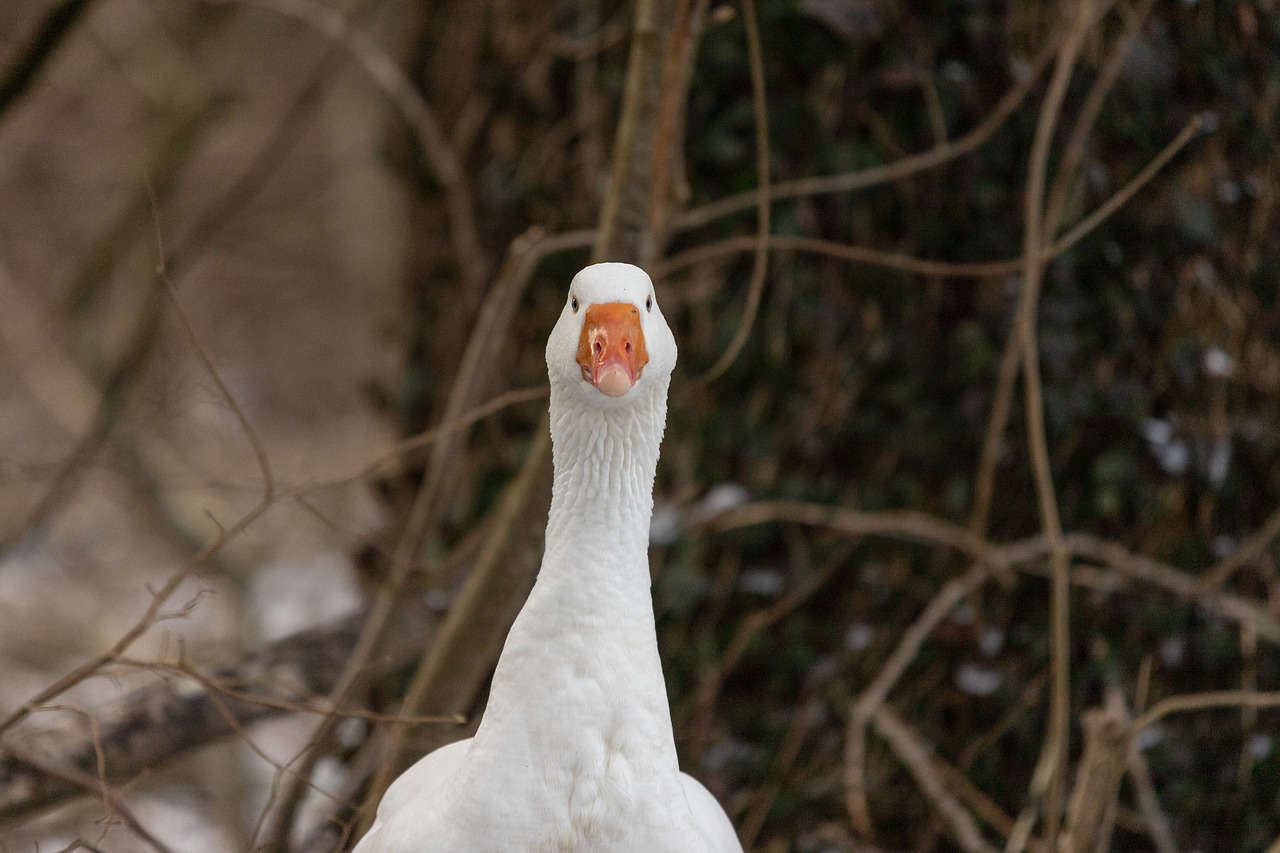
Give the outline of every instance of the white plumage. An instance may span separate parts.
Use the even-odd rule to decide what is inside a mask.
[[[653,482],[666,413],[667,390],[676,359],[675,340],[658,307],[648,275],[628,264],[597,264],[577,274],[546,349],[551,392],[554,487],[542,567],[530,597],[512,627],[494,676],[488,705],[475,737],[441,748],[416,763],[389,787],[371,829],[355,853],[588,853],[739,853],[742,849],[723,809],[701,784],[679,771],[655,633],[647,552]]]

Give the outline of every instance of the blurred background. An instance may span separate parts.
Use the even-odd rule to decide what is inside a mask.
[[[535,436],[545,406],[543,344],[572,274],[587,262],[610,182],[636,7],[607,0],[528,4],[499,0],[0,0],[0,717],[0,848],[7,850],[344,850],[377,771],[467,733],[467,722],[389,728],[382,717],[403,713],[478,715],[493,656],[536,566],[547,485]],[[655,153],[622,201],[621,228],[642,235],[623,255],[649,268],[682,350],[657,485],[652,554],[659,632],[683,765],[716,793],[753,851],[1000,850],[1015,830],[1044,741],[1051,692],[1050,571],[1016,342],[1035,130],[1077,3],[761,0],[757,6],[766,111],[754,107],[748,19],[739,3],[658,2],[657,96],[632,143]],[[1035,328],[1048,460],[1072,562],[1067,792],[1083,778],[1084,711],[1105,706],[1136,716],[1168,696],[1211,690],[1270,696],[1280,687],[1280,210],[1280,5],[1272,0],[1096,1],[1063,77],[1062,106],[1047,147],[1046,243],[1070,235],[1044,268]],[[1164,717],[1127,735],[1100,850],[1274,851],[1280,831],[1280,712],[1243,701]],[[245,663],[286,650],[303,674],[252,713],[212,699],[199,726],[167,704],[249,684]],[[445,659],[421,667],[460,587],[486,567],[493,541],[510,575]],[[767,270],[755,280],[759,120],[766,124],[772,193]],[[370,604],[395,598],[422,611],[367,628]],[[856,712],[897,651],[907,657],[878,700]],[[349,684],[342,669],[359,637],[373,646]],[[1099,222],[1087,219],[1137,177],[1131,198]],[[319,723],[330,699],[349,713],[336,727]],[[911,625],[949,595],[911,646]]]

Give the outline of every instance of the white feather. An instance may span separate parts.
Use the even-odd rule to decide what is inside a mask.
[[[667,388],[676,359],[676,345],[644,272],[627,264],[599,264],[578,273],[547,346],[555,477],[542,567],[531,595],[512,627],[494,675],[488,705],[475,737],[437,750],[416,763],[387,790],[372,828],[356,848],[358,853],[739,853],[743,850],[724,811],[704,786],[678,770],[667,696],[656,643],[647,554],[654,474],[666,415]],[[620,301],[637,307],[649,360],[630,392],[608,398],[583,379],[575,358],[587,305]]]

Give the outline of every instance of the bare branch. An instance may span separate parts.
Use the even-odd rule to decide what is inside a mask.
[[[123,352],[102,383],[99,400],[91,421],[71,452],[60,466],[42,496],[14,527],[0,534],[0,555],[10,551],[32,529],[49,521],[63,503],[73,495],[89,463],[104,444],[121,417],[131,390],[141,376],[154,350],[163,314],[162,288],[155,286],[148,291],[141,312]]]
[[[726,350],[710,369],[696,381],[700,384],[713,382],[725,372],[737,357],[746,342],[759,310],[768,269],[768,257],[771,207],[770,200],[771,174],[767,108],[762,51],[754,0],[742,0],[752,85],[758,183],[757,192],[757,232],[755,238],[752,273],[748,290],[747,304]]]
[[[1034,572],[1033,564],[1050,553],[1047,537],[1040,535],[1005,543],[992,543],[965,528],[927,514],[908,510],[866,512],[812,503],[784,501],[764,501],[751,503],[706,519],[706,528],[712,532],[766,523],[797,523],[818,526],[853,535],[878,536],[954,549],[997,573],[1015,569]],[[1260,638],[1280,645],[1280,620],[1246,598],[1224,593],[1198,593],[1195,579],[1183,571],[1087,533],[1073,532],[1064,535],[1065,544],[1071,556],[1105,564],[1123,577],[1156,586],[1230,620],[1251,625]]]
[[[602,199],[596,240],[591,255],[592,261],[620,260],[641,261],[641,233],[648,218],[643,210],[636,210],[635,199],[649,200],[647,169],[651,158],[653,117],[657,107],[661,61],[661,45],[664,24],[670,25],[657,9],[657,0],[637,0],[632,27],[632,38],[622,103],[615,134],[608,187]],[[662,0],[665,8],[670,0]]]
[[[894,753],[909,771],[922,791],[947,822],[958,845],[970,853],[995,853],[996,848],[984,839],[973,817],[954,796],[931,763],[931,751],[919,735],[888,706],[881,704],[872,715],[876,730],[890,745]]]
[[[1127,749],[1127,765],[1128,777],[1134,790],[1138,805],[1138,810],[1146,822],[1148,833],[1158,853],[1180,853],[1174,840],[1169,822],[1160,805],[1144,753],[1137,749]]]
[[[151,210],[156,246],[156,274],[162,284],[174,313],[190,346],[231,412],[253,451],[263,482],[262,504],[268,504],[274,499],[275,483],[267,453],[253,426],[236,399],[224,382],[198,337],[178,298],[169,274],[157,199],[152,185],[148,179],[147,186],[151,204]]]
[[[804,743],[819,719],[820,701],[811,697],[797,707],[773,761],[773,778],[755,798],[752,808],[741,820],[740,835],[745,849],[752,849],[758,837],[770,809],[783,789],[784,782],[799,758]]]
[[[795,235],[770,235],[769,244],[772,249],[819,253],[849,261],[927,276],[950,278],[986,278],[1011,274],[1024,268],[1024,258],[970,262],[954,262],[925,259],[822,239]],[[1046,263],[1066,252],[1117,211],[1153,177],[1203,129],[1203,117],[1197,115],[1145,166],[1121,188],[1057,241],[1043,247],[1037,256],[1041,264]],[[667,258],[655,268],[656,274],[666,277],[680,269],[726,255],[752,250],[757,246],[756,237],[740,235],[697,246]]]
[[[104,837],[109,828],[111,815],[117,815],[140,838],[159,853],[172,853],[171,849],[149,832],[120,798],[101,780],[80,770],[50,763],[42,757],[10,745],[4,750],[51,779],[61,781],[100,797],[109,810],[103,832]]]
[[[987,570],[979,568],[951,580],[943,586],[902,636],[897,646],[871,682],[850,706],[846,728],[845,760],[844,774],[846,805],[855,828],[868,840],[873,836],[865,775],[866,747],[866,727],[887,698],[888,694],[918,654],[924,642],[946,615],[967,595],[977,588],[991,576]]]
[[[1258,692],[1247,690],[1225,690],[1195,693],[1169,697],[1158,702],[1136,719],[1133,725],[1134,736],[1169,715],[1218,708],[1280,708],[1280,691],[1266,692]]]
[[[1084,36],[1092,19],[1092,0],[1077,0],[1070,14],[1068,33],[1038,117],[1029,158],[1029,169],[1024,200],[1023,283],[1017,320],[1021,330],[1027,435],[1042,526],[1051,549],[1051,707],[1043,749],[1031,782],[1030,801],[1037,806],[1042,796],[1046,798],[1046,843],[1051,850],[1056,846],[1063,780],[1069,747],[1070,721],[1070,581],[1068,559],[1055,491],[1045,431],[1036,320],[1044,267],[1039,257],[1053,237],[1044,233],[1044,193],[1050,145]],[[1009,840],[1006,853],[1018,853],[1026,843],[1016,828]],[[1026,810],[1017,825],[1027,826]]]
[[[770,191],[770,201],[852,191],[893,182],[939,166],[980,148],[1019,107],[1059,49],[1060,36],[1054,31],[1034,60],[1029,71],[1001,99],[979,124],[963,135],[923,152],[880,166],[865,170],[778,183]],[[750,208],[757,202],[757,192],[750,191],[688,210],[675,219],[675,230],[683,231],[703,226],[715,220]]]
[[[95,775],[101,763],[103,783],[117,786],[146,771],[159,768],[181,754],[235,733],[232,720],[243,726],[262,719],[300,710],[297,703],[331,691],[358,635],[364,616],[356,615],[329,626],[307,630],[259,648],[232,665],[212,671],[205,679],[194,681],[186,677],[164,680],[126,695],[117,702],[93,712],[100,734],[95,737],[94,724],[82,715],[73,715],[50,730],[10,735],[0,746],[0,825],[10,825],[54,806],[79,792],[82,786],[45,771],[52,766]],[[369,674],[375,676],[397,670],[410,662],[431,636],[439,614],[418,597],[407,597],[396,615],[391,640]],[[26,759],[37,754],[43,763],[37,767]]]
[[[1280,644],[1280,621],[1269,611],[1242,597],[1220,592],[1201,592],[1194,577],[1176,568],[1143,555],[1133,553],[1118,544],[1085,533],[1071,533],[1066,537],[1068,546],[1074,555],[1106,564],[1124,576],[1160,587],[1186,601],[1193,601],[1205,610],[1235,622],[1248,624],[1257,631],[1258,637],[1274,644]],[[1043,554],[1044,543],[1039,536],[1003,547],[1001,556],[1014,558],[1028,547]]]
[[[537,548],[521,548],[522,544],[539,539],[545,527],[545,511],[533,509],[547,488],[550,469],[550,423],[546,415],[540,421],[520,473],[510,482],[493,514],[481,551],[443,622],[435,641],[426,651],[408,684],[402,706],[404,713],[416,715],[429,707],[446,712],[464,711],[497,662],[507,631],[494,631],[494,625],[506,626],[513,622],[525,600],[542,556]],[[369,802],[379,801],[395,775],[404,769],[404,754],[408,736],[407,726],[401,723],[390,727],[384,759],[370,786]]]
[[[1105,707],[1087,710],[1082,717],[1084,751],[1079,763],[1074,786],[1058,848],[1061,853],[1092,853],[1097,849],[1109,849],[1109,844],[1100,844],[1100,835],[1108,826],[1107,813],[1114,809],[1125,767],[1130,730],[1130,720],[1126,711],[1114,701],[1109,701]]]
[[[33,38],[16,57],[0,80],[0,117],[24,93],[46,63],[90,6],[93,0],[65,0],[46,13]]]
[[[1243,542],[1226,557],[1203,573],[1197,584],[1198,591],[1205,592],[1216,589],[1223,584],[1243,566],[1260,557],[1280,535],[1280,509],[1277,509],[1261,528]]]
[[[263,448],[242,410],[219,375],[175,299],[171,299],[171,307],[182,322],[190,344],[215,383],[226,405],[235,413],[240,425],[258,458],[264,478],[264,493],[260,501],[234,524],[224,529],[195,554],[186,564],[173,573],[152,595],[152,600],[140,618],[110,648],[70,671],[22,705],[0,724],[1,735],[44,705],[121,655],[159,619],[169,598],[194,571],[203,565],[232,538],[242,532],[271,506],[274,484]],[[157,222],[157,244],[161,254],[157,262],[157,277],[172,297],[173,291],[170,284]]]
[[[912,510],[895,510],[870,512],[797,501],[757,501],[714,516],[706,522],[709,529],[716,532],[767,523],[789,522],[817,526],[853,535],[879,535],[927,544],[945,546],[982,560],[989,549],[986,541],[963,528],[929,514]]]
[[[394,59],[365,33],[352,27],[338,11],[312,0],[199,0],[214,5],[255,7],[269,10],[302,23],[340,44],[389,98],[406,122],[439,180],[444,192],[459,273],[470,289],[479,290],[488,278],[491,264],[480,237],[474,204],[462,164],[433,110]]]

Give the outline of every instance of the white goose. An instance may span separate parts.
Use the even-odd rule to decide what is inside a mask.
[[[657,304],[649,277],[634,265],[611,263],[588,266],[574,277],[566,303],[547,344],[554,471],[553,493],[541,570],[525,606],[514,623],[497,666],[486,711],[474,737],[440,748],[417,762],[388,788],[369,832],[354,850],[360,853],[741,853],[741,846],[723,809],[702,785],[678,769],[668,700],[657,650],[647,553],[655,470],[665,422],[668,386],[677,355],[675,340]]]

